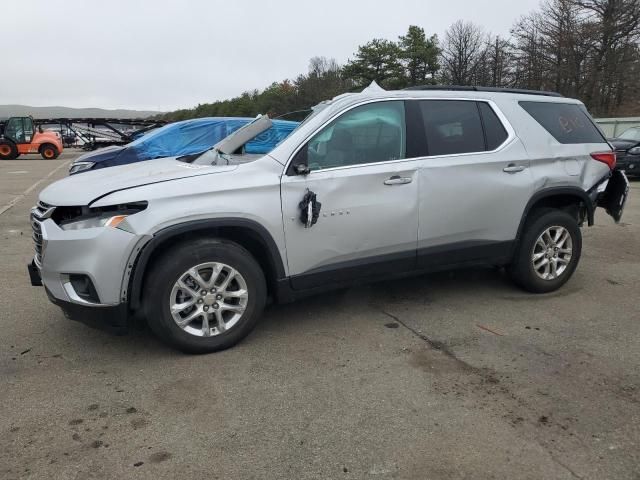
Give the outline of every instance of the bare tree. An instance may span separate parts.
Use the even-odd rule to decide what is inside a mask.
[[[588,62],[589,72],[589,80],[583,94],[584,101],[597,113],[604,114],[611,114],[620,105],[624,98],[626,88],[629,83],[620,78],[629,74],[628,63],[634,56],[629,53],[637,49],[637,44],[640,33],[640,0],[576,0],[575,4],[583,10],[585,18],[584,22],[587,29],[592,32],[593,48]]]
[[[482,85],[496,87],[506,87],[513,85],[513,57],[512,46],[510,41],[499,36],[488,36],[487,40],[477,72],[476,78],[477,84]]]
[[[486,41],[487,36],[482,28],[472,23],[459,20],[450,26],[445,33],[442,49],[442,78],[445,83],[460,85],[473,85],[477,83],[478,68],[484,57]]]
[[[548,0],[541,5],[540,11],[531,13],[521,18],[512,29],[515,63],[515,82],[521,87],[557,91],[568,96],[582,96],[589,74],[586,64],[594,43],[592,29],[587,25],[583,11],[574,0]]]

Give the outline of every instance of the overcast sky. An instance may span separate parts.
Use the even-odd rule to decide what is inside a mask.
[[[537,7],[539,0],[396,0],[383,2],[352,0],[280,0],[227,1],[187,0],[178,1],[158,0],[25,0],[2,2],[3,25],[0,31],[3,65],[0,75],[0,104],[173,110],[231,97],[253,88],[263,88],[272,83],[305,72],[312,56],[332,57],[343,64],[360,45],[374,38],[396,39],[411,23],[423,27],[428,34],[441,34],[457,19],[471,20],[495,33],[507,34],[515,19]]]

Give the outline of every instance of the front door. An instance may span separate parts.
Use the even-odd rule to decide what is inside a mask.
[[[293,289],[312,288],[319,285],[372,277],[415,267],[418,216],[417,207],[418,178],[416,161],[406,159],[406,134],[404,104],[400,101],[384,101],[363,105],[350,109],[321,129],[302,147],[293,160],[293,164],[305,164],[311,172],[307,174],[296,174],[291,167],[283,177],[281,192],[288,265]],[[300,203],[307,191],[314,192],[321,207],[317,223],[307,229],[300,219]]]

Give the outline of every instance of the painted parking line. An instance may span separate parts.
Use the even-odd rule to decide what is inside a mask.
[[[0,207],[0,215],[4,214],[7,211],[23,199],[42,183],[48,179],[64,167],[68,167],[70,164],[70,162],[65,162],[57,167],[44,177],[29,187],[23,192],[17,196],[8,203]]]

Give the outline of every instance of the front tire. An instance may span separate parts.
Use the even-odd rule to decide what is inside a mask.
[[[148,323],[153,332],[164,342],[187,353],[207,353],[226,349],[236,344],[250,333],[262,313],[266,300],[266,283],[262,270],[250,253],[240,246],[230,241],[201,239],[175,245],[156,260],[147,275],[143,295],[143,306]]]
[[[515,283],[525,290],[535,293],[547,293],[557,290],[569,280],[577,267],[581,254],[582,241],[581,232],[576,219],[565,211],[545,209],[534,213],[527,222],[515,253],[513,261],[509,268],[510,274]]]

